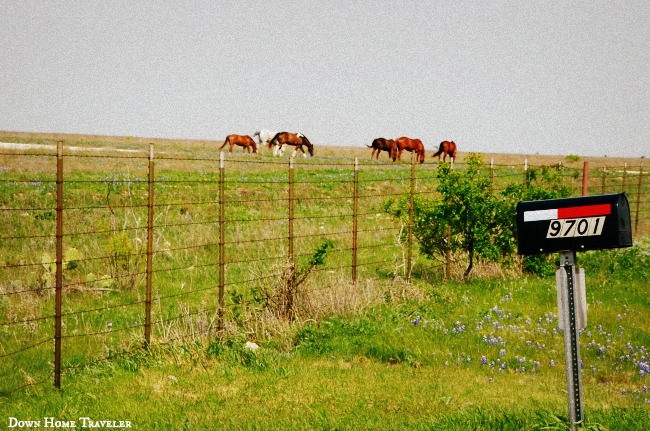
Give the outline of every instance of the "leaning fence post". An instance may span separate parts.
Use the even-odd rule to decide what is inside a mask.
[[[62,245],[63,235],[63,144],[60,140],[57,144],[57,178],[56,182],[57,190],[56,219],[56,255],[55,296],[55,330],[54,385],[57,389],[61,389],[61,349],[62,327],[62,299],[63,277],[63,249]]]
[[[359,174],[359,170],[358,157],[356,157],[354,165],[354,189],[353,212],[353,226],[352,249],[352,278],[353,286],[356,287],[357,285],[357,251],[358,229],[358,211],[359,189],[359,182],[358,178]]]
[[[152,303],[152,272],[153,248],[154,194],[154,143],[149,143],[149,164],[148,187],[148,215],[147,238],[147,251],[146,274],[146,288],[145,311],[145,346],[149,346],[151,342],[151,325]]]
[[[224,305],[225,283],[225,264],[224,241],[225,235],[224,231],[225,223],[224,181],[224,171],[225,169],[224,154],[223,150],[220,154],[219,183],[219,270],[218,293],[218,320],[217,324],[219,337],[221,337],[224,327]]]

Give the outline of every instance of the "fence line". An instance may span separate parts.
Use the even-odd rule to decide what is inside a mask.
[[[1,328],[14,331],[13,341],[0,345],[0,358],[13,360],[10,368],[24,370],[22,355],[27,353],[49,363],[43,347],[54,340],[54,386],[60,388],[63,371],[82,367],[89,353],[71,348],[71,359],[63,365],[64,340],[104,337],[103,348],[114,334],[135,333],[136,345],[152,346],[152,329],[159,328],[161,338],[156,343],[174,339],[165,325],[195,317],[200,320],[214,311],[213,322],[206,322],[197,332],[222,334],[226,328],[226,289],[276,280],[278,275],[247,274],[240,266],[276,265],[284,269],[290,302],[294,299],[299,261],[309,258],[312,253],[296,250],[298,243],[329,236],[344,238],[335,251],[342,255],[337,264],[326,269],[349,272],[352,288],[358,287],[358,269],[389,265],[397,259],[380,259],[374,254],[361,260],[359,252],[396,249],[393,235],[399,234],[399,227],[378,227],[370,221],[381,211],[379,200],[409,194],[404,275],[410,281],[413,264],[414,195],[435,195],[435,174],[411,161],[408,173],[400,164],[318,163],[301,164],[300,178],[296,179],[296,164],[292,158],[284,175],[280,163],[254,160],[229,160],[236,167],[262,163],[281,170],[263,173],[256,178],[229,177],[224,154],[220,153],[218,172],[206,172],[201,179],[181,178],[156,166],[156,162],[216,162],[210,158],[155,157],[154,146],[150,144],[148,157],[64,154],[61,142],[56,147],[56,178],[4,179],[8,174],[0,169],[0,195],[0,216],[7,228],[0,238],[0,248],[8,254],[0,262],[0,294]],[[633,173],[626,164],[620,172],[615,169],[591,170],[586,162],[581,170],[558,166],[561,177],[584,195],[594,190],[628,192],[633,213],[635,235],[648,223],[647,179],[642,166]],[[64,159],[91,160],[119,159],[123,161],[147,161],[145,180],[129,174],[109,180],[88,179],[76,172],[65,178]],[[85,305],[76,311],[64,300],[68,292],[82,288],[101,295],[119,292],[118,301],[107,300],[102,306]],[[530,182],[534,169],[525,160],[522,173],[515,167],[490,164],[489,174],[494,190],[502,190],[502,180],[517,177]],[[79,265],[93,265],[111,267],[110,279],[85,278],[65,279]],[[133,313],[108,322],[104,328],[97,328],[102,319],[89,316],[144,305],[144,323]],[[216,305],[203,296],[179,314],[172,302],[163,310],[164,300],[188,298],[195,294],[213,292],[217,290]],[[217,189],[212,200],[188,200],[191,196],[171,194],[168,189],[206,187]],[[280,228],[281,234],[269,228],[270,237],[245,237],[238,231],[244,223],[262,223]],[[66,255],[80,240],[93,241],[99,236],[110,237],[93,246],[99,256],[83,257]],[[93,230],[78,231],[85,218],[107,209],[110,215],[104,227],[95,225]],[[30,263],[25,252],[38,250],[38,241],[44,242],[43,251],[54,245],[56,257]],[[11,306],[20,307],[25,295],[35,295],[39,303],[36,314],[21,316]],[[313,232],[314,221],[345,220],[352,226],[338,227],[336,231]],[[11,379],[2,395],[46,380],[29,376],[19,383]],[[287,245],[284,253],[250,256],[246,253],[269,253],[252,247],[269,244]],[[263,216],[262,204],[276,205],[287,217]],[[169,282],[180,282],[180,289],[163,292],[155,287]],[[163,242],[173,229],[181,230],[174,245]],[[41,322],[54,320],[54,337],[48,336]],[[382,174],[372,178],[360,179],[362,173],[380,169]],[[5,157],[53,157],[46,155],[8,153]],[[12,255],[14,246],[5,243],[26,243],[19,255]],[[25,213],[31,213],[35,227],[20,221]],[[217,283],[211,282],[211,268],[218,268]],[[188,235],[201,236],[202,241],[184,242]],[[21,278],[11,271],[32,268]],[[448,279],[450,255],[442,266]],[[50,197],[51,185],[55,185],[56,196],[53,204]],[[334,177],[323,181],[322,167]],[[55,291],[53,311],[49,308],[51,292]],[[144,299],[136,288],[144,282]],[[289,302],[286,317],[294,318]],[[73,319],[87,326],[72,327]],[[103,242],[115,242],[102,251]],[[285,189],[272,195],[272,187]],[[196,211],[206,218],[193,219]],[[55,222],[53,233],[45,232]],[[110,350],[100,358],[115,354]],[[629,178],[637,174],[636,184]],[[116,341],[123,344],[124,334]],[[146,215],[146,227],[140,223]]]

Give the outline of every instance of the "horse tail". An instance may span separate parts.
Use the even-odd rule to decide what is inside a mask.
[[[444,150],[444,146],[442,142],[441,142],[439,146],[439,148],[437,152],[431,157],[434,157],[439,156]]]
[[[219,150],[223,149],[229,142],[230,136],[229,134],[224,141],[223,145],[219,148]]]

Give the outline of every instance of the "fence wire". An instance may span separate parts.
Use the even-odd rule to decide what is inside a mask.
[[[0,394],[8,394],[28,386],[39,385],[77,369],[156,343],[160,345],[215,335],[223,328],[223,319],[236,319],[235,312],[248,304],[259,305],[260,296],[272,286],[286,283],[288,264],[298,271],[308,267],[318,245],[327,240],[333,244],[326,263],[313,270],[313,280],[306,286],[311,293],[332,289],[332,273],[354,285],[357,269],[369,276],[405,270],[405,247],[414,247],[402,239],[406,229],[384,212],[386,201],[407,196],[413,183],[415,196],[437,197],[436,169],[430,164],[412,167],[408,164],[353,162],[346,160],[279,161],[275,159],[228,158],[220,169],[221,158],[130,155],[65,154],[61,157],[41,153],[9,152],[0,154],[0,217],[4,229],[0,233],[0,371],[6,377],[0,385]],[[627,192],[636,235],[647,235],[650,230],[650,213],[648,169],[629,166],[590,169],[586,179],[584,170],[560,166],[534,166],[493,165],[485,171],[495,192],[503,192],[511,182],[525,182],[537,170],[554,169],[573,195],[622,192]],[[57,343],[53,320],[61,326],[60,368],[52,370],[52,346]],[[57,160],[62,160],[62,184],[57,178]],[[63,191],[60,202],[57,196],[59,184]],[[466,165],[457,164],[454,169],[466,169]],[[59,220],[64,230],[57,235]],[[60,309],[55,300],[61,295]]]

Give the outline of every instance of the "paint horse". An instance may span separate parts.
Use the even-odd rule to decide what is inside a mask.
[[[442,154],[443,158],[443,162],[446,161],[447,154],[448,156],[449,154],[452,165],[456,158],[457,149],[456,144],[452,141],[444,141],[440,143],[438,151],[431,157],[438,157],[439,161]]]
[[[278,145],[281,152],[284,145],[290,145],[295,147],[294,151],[291,157],[294,157],[298,150],[302,151],[304,157],[307,157],[307,154],[303,148],[303,146],[306,147],[311,157],[314,153],[313,146],[305,136],[300,133],[280,132],[275,135],[271,141],[271,145]]]
[[[397,149],[397,160],[401,162],[401,155],[404,150],[415,153],[418,161],[421,163],[423,163],[425,159],[425,151],[424,146],[420,139],[413,139],[406,137],[401,137],[396,139]]]
[[[276,133],[271,131],[267,129],[261,129],[263,130],[256,131],[253,135],[253,137],[257,136],[259,140],[259,145],[265,144],[269,150],[273,149],[273,156],[277,155],[280,151],[279,145],[272,145],[271,142]],[[278,154],[283,156],[283,149],[282,154]]]
[[[254,140],[248,135],[243,135],[231,134],[226,137],[223,145],[219,149],[219,150],[223,149],[226,145],[229,145],[229,152],[233,153],[232,152],[233,148],[235,145],[243,147],[243,151],[250,152],[252,147],[252,152],[255,153],[257,152],[257,146]]]
[[[388,152],[390,158],[395,162],[397,155],[397,145],[395,141],[391,139],[377,138],[372,141],[372,144],[367,147],[372,148],[371,159],[372,160],[376,153],[376,159],[378,160],[381,152],[384,151]]]

